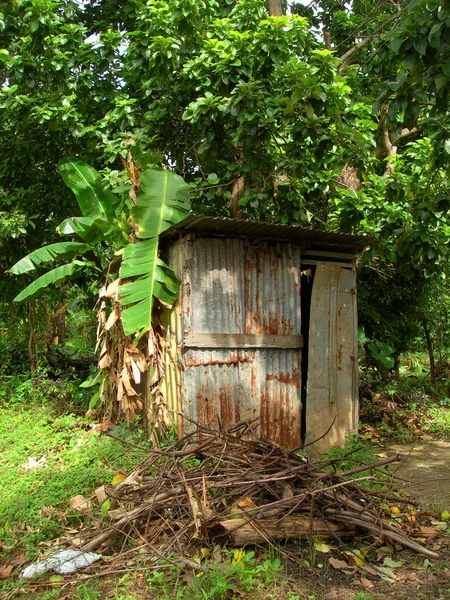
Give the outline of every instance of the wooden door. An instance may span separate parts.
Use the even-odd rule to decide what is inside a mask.
[[[317,265],[312,291],[308,351],[309,355],[306,404],[306,424],[305,443],[309,444],[316,440],[313,446],[316,451],[324,451],[344,444],[346,433],[356,430],[358,421],[357,325],[356,292],[356,268],[348,268],[322,263]]]

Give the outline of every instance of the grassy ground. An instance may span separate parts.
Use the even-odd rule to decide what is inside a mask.
[[[93,600],[103,598],[118,600],[144,600],[193,599],[214,600],[241,598],[291,600],[379,600],[383,598],[405,600],[450,599],[450,553],[446,537],[435,539],[433,545],[442,553],[442,560],[433,562],[407,551],[379,550],[363,537],[351,546],[357,550],[356,558],[348,549],[324,546],[320,541],[291,544],[276,554],[261,547],[245,551],[223,550],[210,559],[197,557],[207,569],[199,577],[166,564],[158,570],[149,569],[144,560],[125,562],[121,568],[111,563],[110,574],[100,578],[89,572],[65,577],[46,575],[37,581],[23,585],[18,576],[22,568],[51,548],[67,547],[86,517],[69,507],[70,498],[80,494],[88,498],[99,485],[110,482],[120,472],[127,473],[142,455],[94,432],[89,423],[81,414],[63,412],[63,397],[49,403],[48,396],[40,390],[10,388],[8,395],[0,396],[0,597],[8,599],[14,597],[48,600]],[[446,401],[418,403],[406,406],[401,420],[398,408],[404,398],[397,389],[394,394],[382,393],[398,406],[396,412],[386,407],[386,400],[376,425],[369,417],[362,431],[367,440],[359,454],[360,460],[373,461],[375,451],[369,438],[377,440],[384,435],[394,436],[399,430],[402,436],[450,434],[450,415]],[[391,572],[395,577],[395,583],[365,572],[358,563],[358,555]],[[130,433],[131,440],[138,441],[140,433]],[[371,400],[376,403],[377,391],[372,391]],[[286,553],[295,558],[288,561]],[[361,439],[350,442],[361,443]]]

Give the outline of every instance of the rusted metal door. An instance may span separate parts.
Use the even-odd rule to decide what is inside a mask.
[[[183,409],[191,419],[206,425],[227,427],[243,419],[261,417],[261,434],[277,443],[291,447],[300,445],[301,330],[300,325],[300,249],[287,244],[252,243],[236,239],[197,239],[189,241],[183,252],[185,259],[182,277],[184,281],[181,318],[183,332],[181,390]]]
[[[345,441],[345,434],[357,428],[358,410],[357,332],[356,291],[356,273],[354,268],[344,268],[323,263],[317,265],[312,292],[308,351],[309,353],[306,408],[306,429],[305,440],[307,444],[317,440],[313,448],[319,451],[342,445]]]

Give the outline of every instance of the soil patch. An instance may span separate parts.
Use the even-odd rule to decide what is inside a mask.
[[[432,512],[440,513],[441,511],[450,509],[450,442],[442,440],[410,443],[397,443],[387,447],[388,455],[397,453],[401,455],[402,461],[397,469],[393,468],[391,470],[395,475],[405,480],[404,485],[405,491],[418,498],[418,500]]]

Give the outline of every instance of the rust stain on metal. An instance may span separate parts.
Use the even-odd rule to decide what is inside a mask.
[[[283,373],[278,373],[266,374],[266,381],[277,381],[284,384],[291,385],[295,386],[295,387],[299,388],[300,384],[300,377],[298,372],[294,372],[293,374],[287,373]]]
[[[183,288],[184,300],[184,304],[186,308],[185,313],[186,318],[189,319],[191,312],[191,304],[190,300],[191,296],[191,287],[190,282],[185,282]]]
[[[183,333],[301,335],[300,292],[300,248],[285,244],[257,243],[253,245],[242,239],[196,238],[185,245],[180,262],[180,276],[183,285],[180,306]],[[281,445],[293,447],[300,445],[301,403],[300,399],[301,377],[301,351],[297,349],[279,349],[259,348],[254,350],[215,348],[188,348],[180,349],[181,408],[188,417],[201,423],[228,426],[243,419],[261,417],[261,434]],[[186,423],[186,433],[191,428]]]
[[[194,357],[190,359],[184,363],[186,367],[193,367],[213,365],[228,365],[240,363],[253,362],[253,359],[247,355],[239,355],[231,354],[228,359],[211,358],[204,360],[198,360]]]

